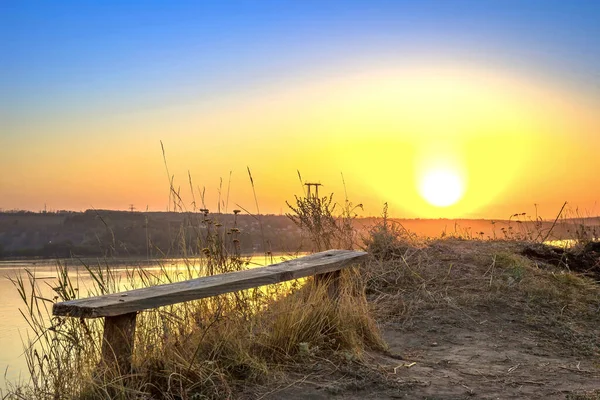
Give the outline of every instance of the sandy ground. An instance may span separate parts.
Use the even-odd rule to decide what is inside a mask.
[[[573,354],[567,343],[563,344],[547,337],[541,332],[532,331],[509,311],[486,310],[470,315],[476,321],[465,321],[464,315],[448,313],[424,315],[413,322],[410,327],[386,326],[383,335],[390,347],[390,354],[372,354],[369,361],[380,374],[375,373],[364,368],[356,370],[317,364],[312,376],[300,373],[288,383],[293,386],[273,389],[273,393],[264,393],[266,399],[398,399],[461,399],[470,398],[493,399],[563,399],[588,393],[590,400],[593,390],[600,390],[600,361],[598,357]]]

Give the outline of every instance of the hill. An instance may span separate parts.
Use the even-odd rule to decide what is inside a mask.
[[[84,212],[63,211],[54,213],[12,212],[0,212],[0,258],[15,257],[69,257],[73,254],[78,256],[111,257],[130,257],[179,256],[200,251],[194,243],[197,238],[206,234],[208,229],[218,229],[224,234],[234,227],[240,230],[239,238],[241,251],[245,253],[286,252],[311,251],[311,245],[300,229],[285,215],[212,214],[164,212],[133,212],[102,210],[88,210]],[[521,213],[507,220],[441,219],[389,219],[416,235],[426,237],[455,237],[489,239],[544,239],[566,239],[600,237],[600,217],[572,219],[563,219],[556,221],[531,220]],[[357,218],[352,222],[359,235],[365,236],[370,228],[379,222],[381,218]],[[181,242],[181,231],[185,232],[187,246]]]

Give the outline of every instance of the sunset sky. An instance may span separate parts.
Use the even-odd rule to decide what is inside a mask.
[[[565,200],[585,216],[600,215],[600,1],[509,0],[487,1],[299,1],[168,2],[164,1],[3,1],[0,5],[0,209],[60,209],[83,210],[91,208],[167,210],[170,189],[159,142],[164,143],[168,167],[187,204],[191,203],[188,170],[196,192],[205,186],[207,207],[215,211],[221,178],[225,197],[231,171],[229,211],[238,204],[255,213],[256,209],[246,167],[251,168],[261,213],[286,212],[285,201],[303,193],[297,170],[304,180],[322,182],[322,193],[334,192],[339,202],[344,199],[343,174],[349,199],[366,207],[362,215],[378,215],[386,201],[393,217],[424,217],[508,218],[512,213],[534,213],[534,203],[543,217],[553,218]]]

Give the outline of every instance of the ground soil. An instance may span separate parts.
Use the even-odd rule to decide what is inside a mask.
[[[408,282],[408,275],[396,275],[394,283],[369,296],[383,336],[389,347],[387,352],[369,352],[360,360],[315,357],[313,361],[288,370],[277,382],[249,390],[241,397],[254,398],[298,400],[303,399],[529,399],[600,399],[600,303],[596,284],[590,280],[576,281],[576,289],[570,297],[555,301],[543,295],[562,272],[549,265],[521,256],[526,244],[446,240],[429,244],[413,254],[412,262],[403,258],[404,268],[421,279],[421,289],[413,289],[419,286],[419,280]],[[499,261],[507,257],[517,264],[509,265]],[[392,301],[403,303],[395,312]],[[561,276],[560,281],[572,279]],[[590,290],[581,298],[581,292]],[[380,312],[383,306],[389,312]]]

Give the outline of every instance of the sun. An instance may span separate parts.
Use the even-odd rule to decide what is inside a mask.
[[[429,203],[434,206],[441,207],[447,207],[452,205],[459,201],[463,195],[464,191],[464,187],[463,182],[458,173],[448,169],[435,169],[425,173],[420,182],[419,191],[422,197]]]

